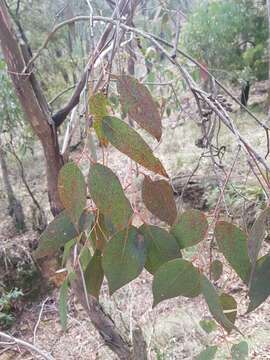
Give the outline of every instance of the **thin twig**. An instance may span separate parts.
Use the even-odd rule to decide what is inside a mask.
[[[11,345],[13,344],[20,345],[28,349],[29,350],[39,354],[40,355],[45,359],[48,360],[56,360],[50,354],[45,352],[42,350],[41,350],[34,345],[25,341],[14,337],[4,333],[0,331],[0,338],[3,338],[4,340],[11,341],[6,345]]]
[[[46,303],[49,299],[49,297],[47,297],[43,302],[40,310],[37,322],[34,328],[33,335],[33,342],[35,346],[36,340],[36,336],[37,330],[41,320],[42,315],[44,308],[44,307]]]
[[[59,98],[67,92],[75,88],[76,85],[71,85],[71,86],[63,90],[56,95],[47,103],[50,105],[51,105]]]
[[[176,33],[175,37],[173,50],[172,55],[173,58],[176,58],[177,54],[177,50],[179,41],[181,26],[181,14],[178,10],[177,12],[176,27]]]

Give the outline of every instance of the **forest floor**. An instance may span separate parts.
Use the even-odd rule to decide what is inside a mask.
[[[269,311],[270,301],[266,302],[251,314],[246,314],[247,304],[247,290],[234,273],[226,267],[217,285],[219,289],[224,284],[224,290],[236,298],[238,307],[237,327],[241,330],[245,337],[233,332],[227,336],[219,327],[208,334],[200,325],[200,320],[211,319],[202,297],[190,300],[183,298],[177,298],[165,301],[153,309],[151,288],[152,276],[145,271],[137,279],[118,291],[110,298],[106,282],[103,288],[100,299],[105,309],[112,317],[123,335],[130,339],[133,327],[139,324],[143,331],[148,347],[149,359],[166,360],[192,359],[208,345],[219,345],[219,350],[216,359],[231,359],[230,352],[231,345],[244,340],[249,344],[249,359],[270,359],[270,315]],[[64,333],[59,322],[58,309],[59,289],[45,293],[34,302],[22,303],[16,322],[8,332],[14,336],[34,344],[38,348],[48,352],[57,360],[91,360],[97,359],[108,360],[116,357],[106,348],[81,307],[72,295],[69,301],[68,329]],[[190,174],[194,171],[203,150],[195,146],[195,141],[201,136],[200,129],[191,119],[197,115],[192,113],[192,103],[182,113],[184,121],[180,123],[172,118],[163,120],[163,138],[159,145],[152,143],[155,152],[160,158],[171,176]],[[128,186],[128,196],[144,220],[157,222],[141,204],[140,186],[142,175],[134,178],[134,164],[116,150],[111,149],[106,156],[107,164],[116,171],[124,186]],[[231,183],[255,204],[252,208],[254,218],[254,211],[261,206],[261,189],[255,177],[250,173],[245,156],[241,153],[232,174]],[[0,245],[3,249],[19,246],[30,254],[29,245],[38,240],[38,234],[31,230],[17,236],[10,220],[6,215],[6,200],[0,196]],[[28,181],[45,210],[49,215],[44,171],[41,152],[38,151],[24,163]],[[240,131],[258,151],[265,155],[266,151],[266,140],[263,133],[256,125],[253,119],[237,110],[233,115]],[[226,150],[222,160],[227,171],[234,160],[237,148],[237,142],[227,130],[222,129],[219,138],[219,146],[225,146]],[[0,345],[0,360],[23,359],[42,359],[38,354],[31,353],[21,346]],[[236,222],[241,223],[243,201],[231,189],[226,196],[226,205]],[[13,166],[11,175],[17,196],[23,203],[26,215],[30,214],[30,199],[18,177],[18,173]],[[192,249],[185,255],[193,257],[196,251],[198,262],[202,268],[209,269],[209,245],[207,241],[198,245],[196,249]],[[210,157],[204,156],[196,173],[206,178],[213,173],[213,166]],[[253,109],[260,118],[265,118],[261,101],[256,92],[252,95]],[[216,187],[206,194],[210,213],[215,206],[218,196],[218,191]],[[78,150],[72,156],[76,161],[81,156]],[[87,169],[87,160],[83,159],[81,163],[83,169]],[[214,252],[215,258],[222,258],[218,253]],[[139,217],[135,222],[141,222]],[[182,203],[177,204],[182,207]]]

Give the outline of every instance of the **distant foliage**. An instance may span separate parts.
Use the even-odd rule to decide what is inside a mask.
[[[187,51],[203,64],[206,64],[212,71],[220,76],[230,79],[236,78],[246,80],[250,80],[255,79],[262,80],[267,78],[267,41],[268,37],[267,22],[267,7],[252,0],[229,0],[227,1],[202,1],[200,4],[190,16],[184,27],[181,40]]]
[[[18,154],[23,155],[30,149],[33,142],[33,134],[28,124],[24,120],[23,114],[10,79],[7,73],[6,65],[4,61],[0,58],[0,82],[1,86],[0,97],[0,133],[2,136],[2,141],[4,144],[12,142],[18,152]],[[6,141],[3,141],[4,136],[6,137]]]

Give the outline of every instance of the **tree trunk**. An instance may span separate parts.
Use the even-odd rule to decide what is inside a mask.
[[[23,71],[28,60],[27,57],[28,56],[26,44],[18,40],[11,22],[4,0],[0,0],[0,42],[2,50],[8,69],[11,78],[21,105],[23,110],[35,133],[39,138],[43,147],[44,153],[46,159],[48,194],[52,213],[55,215],[62,210],[62,205],[60,201],[57,189],[57,180],[59,171],[63,163],[59,150],[58,144],[58,140],[49,111],[47,102],[31,69],[28,69],[29,73],[23,74]]]
[[[250,83],[251,82],[247,81],[242,85],[241,94],[241,104],[245,106],[246,107],[248,103],[249,96],[250,90]]]
[[[8,205],[8,207],[9,215],[13,218],[14,224],[17,230],[20,231],[24,231],[26,228],[25,223],[25,219],[23,209],[20,201],[16,198],[10,182],[9,176],[6,159],[6,154],[2,147],[1,146],[1,140],[0,142],[0,164],[2,173],[2,177],[5,190],[7,194],[9,207]]]

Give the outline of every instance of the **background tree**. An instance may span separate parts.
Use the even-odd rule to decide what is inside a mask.
[[[5,63],[0,60],[0,80],[1,84],[0,103],[0,163],[1,167],[3,184],[6,191],[8,202],[8,211],[9,215],[13,218],[15,226],[18,231],[24,231],[26,227],[25,222],[25,218],[21,202],[16,198],[15,193],[12,187],[8,165],[7,155],[4,136],[5,134],[10,132],[10,129],[14,134],[14,123],[17,125],[20,120],[20,116],[18,107],[16,99],[12,90],[11,85],[6,75],[5,67]]]
[[[248,86],[255,80],[265,80],[268,76],[268,66],[266,56],[266,45],[268,38],[266,29],[267,25],[265,6],[251,0],[224,1],[203,1],[190,16],[183,30],[182,37],[182,43],[190,54],[194,56],[197,60],[206,65],[218,78],[233,81],[241,82]],[[248,99],[242,99],[245,105]]]

